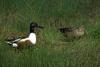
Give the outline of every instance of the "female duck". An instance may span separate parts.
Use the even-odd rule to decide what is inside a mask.
[[[67,37],[75,37],[75,38],[83,36],[85,33],[85,29],[83,25],[77,28],[71,28],[73,27],[65,28],[61,28],[59,29],[61,33],[62,33]]]

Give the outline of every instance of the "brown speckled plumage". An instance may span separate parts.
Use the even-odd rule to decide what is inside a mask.
[[[80,37],[84,35],[85,33],[85,28],[82,26],[84,25],[81,26],[77,28],[70,28],[72,27],[68,28],[61,28],[59,29],[62,34],[63,32],[64,36],[69,37]]]

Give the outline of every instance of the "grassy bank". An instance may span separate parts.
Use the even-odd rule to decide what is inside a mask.
[[[99,46],[100,40],[100,34],[99,29],[100,31],[100,9],[99,0],[55,0],[11,0],[0,0],[0,67],[99,67],[100,65],[100,44]],[[30,31],[28,31],[29,23],[32,21],[34,21],[44,26],[45,28],[42,30],[38,30],[37,33],[37,43],[35,46],[31,47],[27,47],[20,52],[15,51],[15,50],[16,49],[12,48],[4,42],[4,39],[11,35],[17,34],[18,35],[22,34],[26,34]],[[86,29],[87,33],[85,36],[79,39],[77,39],[71,42],[68,42],[66,39],[57,29],[61,27],[71,26],[76,27],[81,26],[79,25],[84,25]]]

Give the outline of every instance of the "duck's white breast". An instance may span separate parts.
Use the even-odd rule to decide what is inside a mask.
[[[33,43],[31,44],[36,44],[36,34],[34,33],[30,33],[29,38],[28,36],[29,40]]]
[[[28,40],[29,41],[33,44],[36,44],[36,34],[34,33],[30,33],[28,37],[20,40],[20,42],[24,42]]]

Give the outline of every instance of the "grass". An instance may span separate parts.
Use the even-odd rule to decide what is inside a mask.
[[[0,67],[99,67],[100,65],[100,44],[99,46],[100,40],[100,31],[99,33],[100,27],[100,19],[99,21],[100,15],[100,9],[99,0],[93,1],[95,0],[8,0],[0,0],[0,44]],[[31,47],[27,47],[22,50],[20,51],[22,52],[18,52],[13,48],[12,48],[5,43],[4,39],[11,35],[16,34],[16,35],[23,34],[27,34],[28,32],[29,23],[32,21],[34,21],[44,26],[45,28],[42,30],[38,30],[37,33],[37,43],[35,46]],[[75,39],[74,41],[70,42],[69,43],[66,39],[57,29],[61,27],[71,26],[76,27],[81,26],[79,25],[84,25],[88,34],[79,39]]]

